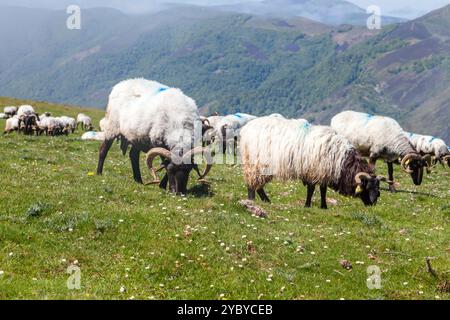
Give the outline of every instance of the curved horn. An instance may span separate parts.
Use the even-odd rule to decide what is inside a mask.
[[[402,170],[409,174],[410,174],[414,171],[410,169],[409,168],[409,162],[414,159],[417,159],[419,156],[416,154],[411,153],[409,154],[408,154],[403,158],[401,162],[401,166]]]
[[[447,155],[443,157],[443,161],[446,161],[450,160],[450,155]]]
[[[355,180],[358,185],[361,185],[363,179],[370,179],[371,177],[371,175],[365,172],[361,172],[359,173],[355,176]]]
[[[190,162],[191,157],[196,156],[194,155],[200,154],[206,158],[207,164],[204,172],[200,175],[199,180],[204,180],[204,179],[210,171],[212,167],[212,159],[208,149],[203,147],[197,147],[187,152],[183,157],[183,162],[187,160],[189,160]]]
[[[154,178],[154,181],[149,183],[150,184],[156,184],[160,183],[160,181],[157,176],[156,173],[163,169],[165,167],[161,166],[157,171],[153,167],[153,163],[154,159],[158,156],[160,156],[164,157],[168,159],[171,159],[172,155],[170,151],[164,148],[152,148],[146,155],[146,160],[147,166],[151,173],[153,178]]]
[[[206,118],[201,120],[203,124],[208,125],[206,126],[210,126],[210,121]]]

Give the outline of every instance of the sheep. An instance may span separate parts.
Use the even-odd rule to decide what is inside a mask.
[[[327,186],[346,196],[360,197],[365,205],[375,205],[380,195],[379,189],[380,181],[384,181],[384,178],[374,176],[367,162],[344,136],[340,135],[330,127],[324,126],[315,126],[302,119],[286,119],[268,116],[254,120],[245,126],[240,133],[241,153],[243,173],[248,190],[248,200],[254,200],[257,192],[262,201],[271,202],[264,190],[264,186],[274,178],[284,181],[295,179],[301,180],[307,187],[307,196],[305,207],[311,207],[313,193],[316,185],[320,185],[321,197],[321,209],[327,209],[326,196]]]
[[[347,138],[362,155],[369,157],[371,167],[375,170],[376,162],[380,157],[387,162],[389,178],[389,188],[391,192],[397,192],[394,186],[393,165],[394,162],[401,158],[401,166],[402,170],[410,174],[414,184],[419,186],[422,182],[423,174],[423,169],[428,166],[429,156],[421,156],[409,141],[408,137],[399,124],[392,118],[351,111],[344,111],[332,118],[331,125],[334,129]]]
[[[62,124],[66,129],[67,133],[74,133],[76,129],[77,125],[77,123],[75,119],[71,117],[64,116],[60,116],[62,117],[57,118]]]
[[[105,130],[106,120],[107,119],[103,118],[99,121],[99,125],[100,131],[104,132],[103,131]]]
[[[10,117],[8,115],[4,113],[0,113],[0,119],[7,119]]]
[[[12,117],[17,114],[18,109],[16,108],[18,107],[12,106],[7,106],[5,107],[4,108],[4,114],[8,116],[8,117]]]
[[[67,135],[71,129],[65,122],[61,121],[61,119],[56,117],[45,117],[39,120],[37,126],[38,130],[37,134],[41,135],[44,131],[46,136],[56,136],[60,135],[65,134]]]
[[[441,139],[431,136],[423,135],[412,133],[406,132],[407,135],[411,143],[418,152],[422,155],[430,155],[434,157],[435,165],[438,161],[443,165],[446,161],[450,168],[450,154],[449,149],[445,142]],[[431,167],[431,163],[429,163],[429,167]]]
[[[30,105],[21,105],[18,109],[17,114],[19,118],[19,130],[23,130],[24,134],[30,135],[33,133],[33,129],[37,126],[37,121],[39,121],[39,117],[32,106]]]
[[[77,117],[77,126],[76,126],[78,129],[78,125],[81,124],[81,126],[82,130],[87,131],[91,131],[93,130],[92,119],[88,116],[82,113],[79,113]]]
[[[126,80],[119,83],[113,88],[109,98],[104,124],[104,141],[100,147],[97,174],[102,175],[105,158],[114,140],[120,138],[123,152],[131,144],[131,149],[129,155],[132,166],[134,180],[138,183],[143,183],[139,166],[139,157],[141,152],[146,152],[147,165],[154,179],[153,184],[159,183],[160,188],[166,189],[168,182],[170,191],[179,194],[185,194],[187,190],[187,184],[190,172],[193,168],[203,182],[211,167],[211,162],[208,163],[204,172],[200,174],[197,164],[191,163],[191,158],[197,154],[209,155],[200,145],[203,128],[195,101],[183,93],[180,89],[170,88],[157,82],[140,78]],[[162,167],[156,171],[153,167],[153,160],[158,156],[164,159]],[[159,180],[156,175],[157,171],[165,169],[166,173],[163,179]]]
[[[205,133],[203,137],[203,140],[205,145],[209,145],[214,142],[218,134],[219,130],[219,125],[221,121],[223,118],[223,116],[215,115],[211,116],[206,118],[206,124],[209,125],[209,129],[205,131]]]
[[[218,128],[218,136],[222,143],[223,153],[225,154],[229,145],[232,149],[232,150],[235,155],[237,148],[237,141],[239,134],[240,130],[248,123],[258,117],[251,115],[243,113],[235,113],[237,114],[229,115],[223,117],[217,126]]]
[[[14,131],[19,131],[20,126],[19,125],[19,117],[16,115],[14,115],[14,116],[6,120],[4,134],[6,134],[10,133]]]

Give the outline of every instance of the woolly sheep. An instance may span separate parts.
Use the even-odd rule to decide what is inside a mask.
[[[433,156],[436,162],[444,163],[447,162],[450,168],[450,153],[448,147],[445,142],[441,139],[431,136],[412,133],[407,133],[407,135],[411,143],[418,152],[422,155],[429,155]]]
[[[62,116],[58,118],[58,119],[66,129],[67,130],[72,133],[74,133],[76,129],[77,125],[77,123],[75,119],[71,117],[63,116]]]
[[[335,116],[331,121],[331,127],[347,138],[354,146],[359,151],[365,156],[369,157],[371,166],[375,169],[376,161],[380,158],[386,160],[388,167],[390,190],[395,193],[393,171],[393,163],[401,158],[401,166],[404,171],[410,174],[413,180],[414,184],[419,185],[422,183],[423,173],[423,169],[427,164],[427,157],[422,157],[411,144],[407,136],[397,121],[388,117],[370,115],[365,113],[350,111],[345,111]]]
[[[110,93],[104,125],[104,141],[100,149],[97,173],[102,175],[104,162],[108,152],[114,140],[120,137],[122,144],[122,151],[131,144],[130,157],[135,181],[142,184],[142,179],[139,164],[139,156],[141,152],[147,152],[147,164],[155,180],[153,183],[159,183],[161,188],[166,188],[168,182],[171,191],[184,194],[187,190],[187,182],[192,169],[196,170],[202,180],[211,168],[210,162],[206,167],[205,172],[201,175],[196,164],[191,164],[190,161],[194,154],[204,153],[202,147],[192,148],[201,145],[202,125],[195,101],[183,94],[181,90],[168,87],[157,82],[143,79],[131,79],[118,83]],[[159,181],[153,168],[153,159],[160,155],[164,160],[162,169],[167,171],[162,181]]]
[[[20,128],[19,123],[19,117],[16,115],[11,118],[7,119],[6,122],[5,127],[4,134],[10,133],[14,131],[19,131]]]
[[[358,196],[367,205],[375,205],[379,196],[379,186],[381,178],[375,177],[367,162],[359,154],[346,138],[327,126],[313,126],[305,120],[287,119],[269,116],[253,120],[242,129],[240,135],[240,147],[244,177],[248,190],[248,200],[254,200],[256,191],[263,201],[270,201],[263,188],[269,182],[274,178],[284,181],[294,179],[301,180],[308,188],[307,198],[305,206],[310,207],[316,184],[320,185],[321,195],[321,208],[326,209],[326,192],[328,186],[346,196]]]
[[[17,114],[19,117],[19,118],[23,116],[28,115],[36,114],[36,113],[34,109],[31,105],[24,105],[20,106],[17,112]]]
[[[8,115],[4,113],[0,113],[0,119],[7,119],[10,117]]]
[[[5,114],[10,117],[14,116],[15,115],[16,115],[18,109],[16,108],[18,107],[12,106],[8,106],[4,107],[4,114]]]
[[[88,116],[82,113],[78,114],[76,122],[77,122],[76,128],[78,128],[78,125],[82,124],[81,125],[82,130],[89,131],[93,130],[92,119]]]

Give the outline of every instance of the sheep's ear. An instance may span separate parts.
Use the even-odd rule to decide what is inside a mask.
[[[360,195],[364,190],[361,185],[358,185],[355,192],[355,195]]]

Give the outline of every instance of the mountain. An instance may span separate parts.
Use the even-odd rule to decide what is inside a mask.
[[[244,2],[231,5],[217,6],[215,8],[226,11],[271,17],[278,17],[282,18],[293,17],[302,17],[326,24],[331,25],[349,24],[356,25],[365,26],[369,16],[366,11],[356,5],[346,1],[336,0],[265,0],[261,2]],[[387,16],[382,18],[382,23],[387,25],[404,21],[403,19]]]
[[[240,111],[262,115],[278,112],[294,117],[306,117],[317,123],[327,123],[336,112],[349,108],[393,116],[408,130],[440,136],[450,140],[448,106],[450,99],[449,25],[450,15],[447,7],[410,22],[389,26],[379,31],[370,31],[366,28],[351,25],[329,26],[301,17],[285,18],[233,13],[204,7],[178,6],[155,14],[130,16],[113,9],[83,9],[82,30],[69,30],[65,27],[66,11],[51,11],[39,9],[7,8],[0,10],[0,41],[6,45],[0,47],[0,95],[104,108],[112,86],[119,81],[131,77],[143,77],[153,79],[182,89],[195,99],[205,114],[216,111],[227,113]],[[27,28],[10,28],[13,23]]]

